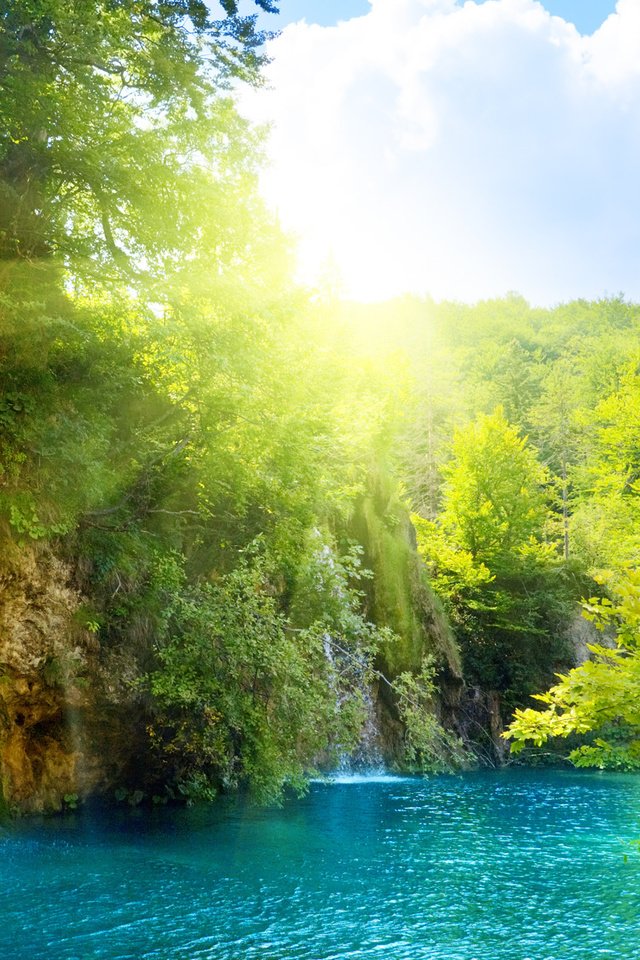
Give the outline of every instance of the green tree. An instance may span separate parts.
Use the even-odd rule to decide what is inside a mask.
[[[5,391],[0,402],[0,511],[17,539],[47,539],[74,564],[77,585],[91,598],[101,645],[119,649],[149,676],[147,705],[165,778],[183,784],[248,783],[262,796],[277,794],[284,781],[297,782],[319,748],[357,736],[360,699],[356,684],[347,692],[344,678],[355,662],[364,675],[377,634],[362,617],[344,563],[336,556],[323,614],[303,624],[293,601],[309,574],[308,531],[345,515],[362,477],[369,432],[358,437],[347,414],[356,407],[366,422],[365,367],[315,352],[307,337],[320,338],[304,296],[289,286],[287,245],[258,200],[256,181],[261,139],[236,112],[228,85],[235,76],[259,82],[251,22],[238,17],[235,3],[225,2],[226,19],[212,24],[202,3],[136,0],[20,0],[0,13],[1,76],[0,191],[0,367]],[[269,566],[244,558],[248,543],[264,542]],[[326,634],[346,653],[330,662],[325,650]],[[338,718],[335,697],[346,694]]]
[[[640,423],[640,379],[635,360],[620,371],[618,389],[602,397],[593,410],[584,410],[582,414],[583,428],[586,440],[583,446],[581,462],[574,472],[576,482],[578,503],[573,522],[578,548],[591,568],[622,570],[636,563],[640,552],[640,543],[637,532],[640,515],[640,444],[638,439]]]
[[[38,538],[72,529],[78,517],[96,510],[122,523],[144,500],[162,470],[204,459],[190,454],[206,438],[230,445],[226,432],[252,417],[245,381],[259,381],[257,329],[270,326],[258,315],[258,304],[279,323],[286,311],[268,304],[284,295],[287,259],[282,240],[258,203],[255,179],[258,137],[237,114],[226,86],[233,75],[259,82],[254,19],[239,17],[235,2],[225,3],[226,18],[211,22],[206,6],[197,0],[171,2],[96,0],[18,0],[0,13],[0,364],[5,392],[1,410],[0,507],[16,532]]]
[[[280,574],[280,558],[271,561],[260,544],[254,544],[232,572],[212,583],[188,584],[174,558],[163,556],[157,570],[156,589],[167,595],[156,642],[157,666],[148,676],[155,712],[151,739],[164,766],[163,777],[185,791],[212,785],[227,787],[246,783],[260,800],[278,799],[285,784],[303,790],[315,759],[324,754],[325,762],[356,745],[363,720],[363,693],[372,676],[373,657],[386,632],[377,630],[360,612],[360,594],[353,585],[363,576],[357,550],[341,557],[318,530],[309,538],[288,617],[280,604],[276,582]]]
[[[602,733],[594,742],[580,746],[571,751],[569,758],[576,766],[618,769],[640,769],[640,574],[636,571],[630,571],[615,586],[615,601],[594,597],[585,604],[584,614],[600,631],[615,632],[616,642],[614,647],[601,644],[590,645],[592,659],[558,678],[559,682],[535,698],[547,706],[544,710],[516,710],[514,719],[505,736],[512,740],[512,751],[518,754],[528,743],[539,747],[552,737],[566,737],[572,734]]]
[[[507,710],[523,701],[567,656],[562,639],[577,587],[571,571],[564,568],[555,543],[546,541],[549,512],[544,485],[548,476],[529,445],[498,409],[493,415],[482,415],[455,434],[452,460],[446,470],[442,512],[435,522],[417,519],[419,549],[430,567],[435,589],[443,596],[463,655],[466,680],[502,692]]]
[[[561,516],[564,560],[570,559],[570,516],[572,511],[570,473],[577,459],[580,433],[578,424],[580,407],[584,399],[583,379],[579,374],[575,360],[562,357],[554,363],[544,377],[541,395],[528,416],[539,445],[540,455],[553,477],[553,485],[557,491],[558,508]]]
[[[170,3],[153,0],[70,0],[16,0],[0,14],[0,88],[0,259],[22,261],[49,255],[74,259],[72,270],[89,267],[93,278],[116,268],[130,277],[165,269],[178,249],[183,254],[193,248],[194,201],[211,202],[209,170],[215,170],[217,208],[231,211],[244,175],[237,162],[239,150],[247,161],[255,143],[220,90],[233,74],[255,81],[260,60],[256,55],[255,19],[238,17],[236,2],[225,2],[226,19],[213,22],[202,0],[176,0]],[[217,216],[219,250],[225,249],[224,218]],[[255,0],[264,10],[272,7],[268,0]],[[227,232],[239,218],[226,217]]]
[[[457,430],[453,442],[453,458],[445,473],[445,486],[440,524],[457,546],[469,552],[474,561],[485,564],[491,568],[501,567],[532,539],[540,539],[546,512],[544,489],[546,474],[526,440],[505,418],[499,407],[493,414],[480,416],[466,427]]]
[[[523,430],[529,426],[529,414],[540,393],[540,365],[537,353],[518,339],[513,339],[504,343],[498,339],[491,339],[484,342],[467,357],[465,365],[468,369],[469,387],[474,390],[478,401],[483,400],[483,407],[490,409],[500,405],[508,421]]]

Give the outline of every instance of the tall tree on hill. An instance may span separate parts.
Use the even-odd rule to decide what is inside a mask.
[[[419,547],[431,569],[435,587],[444,599],[463,653],[466,680],[500,691],[508,708],[523,703],[568,656],[562,638],[573,609],[576,586],[567,578],[555,544],[546,540],[550,515],[545,488],[549,475],[526,440],[498,408],[491,416],[482,415],[456,432],[452,447],[453,457],[446,469],[442,512],[434,523],[417,519]]]
[[[216,201],[228,213],[243,178],[238,162],[242,155],[243,169],[257,144],[222,93],[233,77],[258,83],[261,56],[256,49],[264,36],[255,30],[255,17],[240,17],[233,0],[223,3],[226,17],[214,22],[202,0],[69,0],[15,0],[0,15],[0,259],[30,261],[46,255],[59,257],[74,270],[90,267],[89,273],[117,268],[130,278],[165,268],[172,253],[192,235],[194,202],[205,187],[208,172],[215,171]],[[231,225],[228,217],[216,216],[221,252]],[[275,9],[269,0],[255,0],[265,10]]]

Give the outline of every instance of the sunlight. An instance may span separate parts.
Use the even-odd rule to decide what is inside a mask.
[[[404,291],[416,288],[407,276],[406,264],[402,259],[386,257],[377,245],[374,238],[355,231],[349,222],[336,223],[332,231],[320,236],[311,228],[308,233],[299,236],[297,278],[302,283],[310,286],[329,287],[338,295],[347,299],[363,303],[372,303],[386,300]]]
[[[636,297],[639,287],[633,252],[637,245],[637,138],[629,138],[630,105],[638,102],[636,60],[640,26],[636,3],[620,2],[615,13],[593,35],[581,35],[573,25],[532,0],[480,4],[426,3],[409,0],[403,4],[375,3],[367,15],[327,28],[301,23],[291,25],[268,47],[271,58],[265,88],[243,96],[242,109],[254,120],[272,125],[267,151],[271,166],[262,181],[265,197],[300,243],[298,277],[308,284],[318,281],[329,258],[339,271],[345,296],[368,302],[407,292],[472,302],[518,290],[529,302],[547,306],[579,296],[597,297],[620,290]],[[606,169],[616,169],[615,177],[601,177]]]

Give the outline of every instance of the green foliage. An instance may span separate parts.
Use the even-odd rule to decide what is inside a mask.
[[[597,737],[594,744],[582,745],[571,752],[570,758],[576,767],[591,768],[632,772],[640,770],[640,741],[633,741],[618,745]]]
[[[450,732],[445,730],[437,719],[435,710],[436,706],[437,687],[435,681],[435,667],[433,658],[425,657],[418,672],[403,672],[394,680],[393,687],[397,699],[399,713],[405,729],[405,761],[409,769],[415,772],[446,772],[468,765],[470,758],[462,742]]]
[[[545,514],[544,484],[547,477],[526,440],[506,420],[502,410],[498,409],[491,416],[481,415],[466,427],[456,431],[453,442],[453,459],[445,474],[444,502],[440,523],[454,544],[470,554],[473,560],[495,569],[504,567],[514,555],[539,538]]]
[[[225,17],[215,22],[199,0],[167,3],[95,0],[20,0],[0,14],[1,103],[0,110],[0,309],[0,517],[11,538],[49,540],[74,565],[77,586],[90,598],[89,614],[80,613],[82,627],[97,635],[101,648],[118,648],[148,680],[144,693],[158,762],[177,796],[204,796],[220,785],[248,784],[261,797],[278,796],[284,782],[303,787],[306,770],[321,750],[343,749],[356,740],[362,718],[362,693],[378,645],[392,641],[363,617],[358,549],[338,553],[328,535],[317,542],[312,530],[343,529],[365,475],[373,437],[382,430],[392,390],[372,388],[371,366],[321,346],[325,321],[289,283],[289,247],[259,200],[256,181],[261,137],[236,111],[230,91],[238,78],[259,82],[256,21],[241,16],[233,0],[222,4]],[[44,665],[50,683],[64,682],[72,666],[58,660]]]
[[[64,650],[60,655],[53,655],[46,658],[40,669],[42,678],[47,685],[59,687],[67,691],[71,685],[82,686],[81,670],[82,656],[75,650]]]
[[[392,632],[392,642],[382,644],[377,661],[385,675],[393,677],[402,672],[419,671],[424,656],[433,655],[440,666],[445,666],[454,673],[460,672],[459,652],[440,604],[429,583],[424,566],[413,545],[413,530],[408,512],[390,475],[380,467],[369,476],[368,494],[359,499],[350,526],[364,547],[364,564],[374,573],[365,590],[366,606],[372,619]]]
[[[551,736],[565,737],[573,733],[583,734],[613,724],[618,728],[617,739],[622,735],[624,739],[618,743],[612,738],[598,737],[593,744],[585,744],[572,751],[569,757],[576,765],[618,769],[638,769],[640,753],[640,612],[640,573],[629,570],[626,577],[615,585],[616,599],[592,598],[585,604],[584,615],[602,631],[616,629],[616,645],[612,647],[596,644],[590,645],[592,659],[558,678],[559,682],[535,698],[547,705],[544,711],[529,709],[516,711],[514,721],[505,735],[513,740],[512,751],[518,753],[528,741],[539,747]]]
[[[637,360],[619,370],[617,389],[603,397],[593,410],[583,414],[584,429],[589,431],[589,443],[587,455],[576,470],[576,482],[580,495],[575,522],[579,546],[594,568],[602,570],[611,569],[618,571],[636,563],[640,553],[640,542],[638,538],[638,522],[640,518],[640,502],[638,481],[640,477],[640,449],[638,443],[638,427],[640,423],[640,382],[637,372]]]
[[[238,209],[251,166],[251,149],[256,143],[233,110],[230,100],[219,93],[231,73],[257,79],[251,29],[244,29],[244,49],[235,42],[243,30],[237,17],[218,25],[209,21],[204,3],[182,0],[174,3],[92,0],[16,0],[0,17],[0,41],[4,70],[0,148],[0,177],[2,184],[2,260],[54,256],[70,263],[74,278],[80,271],[98,284],[114,277],[114,267],[136,281],[176,269],[179,254],[195,254],[193,240],[207,224],[195,205],[200,201],[215,215],[218,249],[237,247],[243,221]],[[214,181],[205,169],[209,163],[216,174]]]
[[[315,757],[354,744],[362,719],[362,692],[376,667],[398,681],[394,693],[410,737],[411,762],[422,767],[456,760],[458,748],[433,719],[436,677],[460,674],[459,642],[468,680],[503,691],[509,705],[544,685],[565,654],[560,639],[588,567],[619,569],[637,560],[640,319],[636,308],[618,299],[534,311],[516,295],[470,307],[407,298],[389,305],[353,306],[323,296],[314,304],[290,284],[290,246],[260,202],[256,186],[262,136],[237,113],[231,92],[237,80],[259,83],[260,36],[233,0],[223,0],[219,21],[201,1],[17,0],[0,11],[0,515],[3,538],[49,541],[74,567],[77,585],[91,600],[78,622],[106,648],[123,648],[148,679],[144,690],[156,758],[173,795],[210,797],[219,786],[247,784],[262,798],[277,797],[287,782],[301,789]],[[599,654],[594,690],[605,666],[622,676],[634,653],[627,645],[620,654]],[[55,685],[74,676],[75,664],[59,658],[42,668]],[[409,500],[432,585],[415,550],[405,501]]]
[[[178,567],[163,557],[161,575],[167,595],[157,647],[157,665],[148,678],[156,717],[150,729],[151,739],[183,793],[189,784],[247,785],[260,800],[278,799],[285,784],[303,790],[309,767],[321,752],[355,745],[362,721],[362,688],[371,676],[371,660],[381,636],[359,613],[359,597],[347,581],[361,575],[356,552],[340,559],[321,539],[312,538],[312,547],[301,570],[300,586],[309,602],[296,616],[304,615],[304,625],[294,626],[281,610],[273,578],[278,574],[260,552],[251,554],[229,574],[213,581],[189,585]]]
[[[419,548],[430,569],[434,585],[443,597],[463,654],[464,674],[469,681],[502,692],[508,706],[516,705],[551,677],[553,665],[568,655],[561,639],[578,588],[571,570],[560,561],[555,545],[544,541],[550,516],[543,489],[547,476],[526,441],[499,410],[489,416],[484,414],[454,435],[453,457],[445,471],[442,511],[435,522],[416,518]]]
[[[136,807],[140,805],[145,798],[145,792],[139,789],[129,790],[123,787],[115,789],[114,796],[117,802],[121,803],[126,801],[130,807]]]
[[[247,423],[257,412],[244,404],[248,372],[258,357],[257,344],[270,325],[276,328],[286,309],[275,308],[269,322],[255,315],[258,296],[266,314],[284,294],[287,249],[257,200],[255,178],[258,137],[238,115],[224,83],[232,72],[257,78],[253,25],[229,6],[225,21],[210,22],[205,4],[188,0],[168,4],[74,0],[70,3],[19,0],[0,15],[3,96],[0,111],[0,371],[4,390],[0,408],[0,510],[21,538],[41,539],[63,535],[75,529],[79,517],[94,512],[125,525],[145,501],[164,466],[175,474],[174,459],[190,444],[200,454],[206,432],[206,454],[221,457],[212,435],[238,425],[239,406]],[[155,509],[193,510],[193,497],[185,504],[156,504]],[[227,457],[237,444],[237,437],[223,439]]]

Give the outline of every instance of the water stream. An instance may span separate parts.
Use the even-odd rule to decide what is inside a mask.
[[[287,800],[281,809],[258,809],[236,798],[205,807],[177,810],[80,812],[57,819],[15,822],[0,828],[2,955],[13,960],[144,960],[255,960],[603,960],[636,960],[640,954],[640,857],[627,843],[640,835],[640,777],[582,773],[508,771],[417,779],[359,775],[313,785],[307,798]]]
[[[362,663],[362,675],[359,679],[358,685],[364,714],[363,722],[358,743],[352,749],[340,751],[339,756],[337,774],[343,777],[353,774],[362,774],[367,771],[372,772],[378,775],[385,771],[385,763],[381,747],[381,737],[376,706],[376,698],[370,682],[366,675],[366,663]],[[332,637],[326,633],[323,644],[325,657],[334,675],[340,671],[334,652]],[[335,689],[336,712],[340,711],[342,704],[342,698],[339,690]]]

